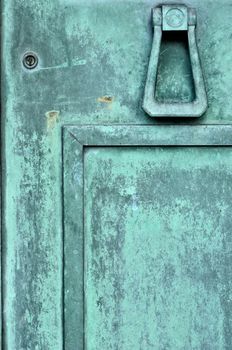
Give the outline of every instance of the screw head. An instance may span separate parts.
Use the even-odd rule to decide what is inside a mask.
[[[38,56],[33,52],[26,52],[23,57],[23,64],[25,68],[30,69],[34,69],[38,64]]]

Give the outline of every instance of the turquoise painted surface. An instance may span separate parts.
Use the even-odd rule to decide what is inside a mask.
[[[231,349],[232,303],[231,267],[232,257],[231,226],[232,222],[230,211],[232,196],[232,153],[230,148],[109,148],[88,148],[85,153],[84,167],[85,175],[85,252],[86,346],[88,350],[107,349],[176,349],[216,349]]]

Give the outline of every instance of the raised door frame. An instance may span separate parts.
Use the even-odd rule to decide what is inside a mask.
[[[140,147],[154,147],[158,146],[169,147],[191,147],[204,146],[208,147],[212,146],[225,147],[232,146],[232,126],[228,125],[210,125],[206,126],[196,125],[177,125],[173,126],[169,125],[160,126],[142,125],[82,125],[78,126],[63,126],[63,220],[64,224],[63,229],[64,234],[63,237],[63,276],[64,346],[65,350],[85,349],[85,300],[84,263],[85,259],[84,252],[85,241],[84,228],[84,153],[85,147]]]

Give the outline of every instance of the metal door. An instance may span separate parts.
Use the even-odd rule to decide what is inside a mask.
[[[231,0],[217,2],[192,0],[187,2],[127,1],[90,0],[37,1],[3,0],[2,6],[2,224],[2,348],[9,350],[94,350],[231,349],[232,303],[231,237],[232,163],[231,87],[232,81],[230,68],[232,32],[231,25]]]

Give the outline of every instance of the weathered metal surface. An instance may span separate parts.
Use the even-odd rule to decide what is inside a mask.
[[[64,230],[65,264],[64,288],[65,300],[65,348],[69,350],[82,349],[85,344],[88,349],[184,349],[228,349],[232,346],[230,332],[232,324],[231,293],[232,281],[230,228],[232,223],[229,215],[232,192],[231,182],[232,170],[232,140],[231,136],[232,126],[139,126],[72,126],[64,128]]]
[[[71,0],[56,1],[50,0],[2,0],[2,117],[3,141],[3,251],[4,349],[11,350],[61,350],[63,346],[62,333],[62,283],[63,279],[62,270],[63,249],[62,234],[62,159],[61,126],[67,124],[109,124],[114,123],[158,125],[159,121],[151,120],[141,108],[152,39],[151,10],[159,1],[119,1],[97,0],[93,1]],[[197,30],[198,45],[203,67],[209,101],[209,108],[203,118],[191,123],[214,124],[232,123],[232,101],[231,50],[232,40],[231,11],[232,5],[230,0],[214,1],[208,0],[202,1],[188,1],[187,5],[197,9],[199,14]],[[175,39],[164,43],[162,48],[169,51],[161,57],[158,75],[160,98],[190,100],[193,92],[189,78],[189,59],[186,46]],[[30,51],[37,53],[39,61],[36,69],[28,70],[23,66],[23,55]],[[224,260],[224,278],[230,280],[229,262]],[[229,324],[225,326],[225,335],[218,335],[229,344]],[[218,151],[215,155],[215,163],[219,166]],[[226,160],[224,147],[220,159]],[[229,253],[225,250],[224,258],[229,260]],[[225,313],[230,311],[225,300]],[[219,267],[214,259],[217,272]],[[225,289],[225,299],[229,292]],[[221,188],[224,193],[229,189]],[[226,180],[222,176],[222,185]],[[217,138],[223,140],[222,135]],[[69,215],[74,216],[75,211]]]
[[[17,107],[23,103],[27,105],[27,118],[20,117],[26,122],[32,114],[39,128],[44,126],[44,113],[54,109],[62,112],[62,123],[113,123],[117,122],[136,123],[152,123],[141,108],[152,40],[151,9],[160,3],[152,0],[144,1],[136,0],[132,2],[122,1],[100,1],[64,0],[59,2],[44,0],[39,2],[23,0],[10,0],[3,3],[4,39],[4,70],[8,78],[8,90],[11,94],[13,104],[19,114]],[[193,1],[185,2],[190,7],[196,8],[198,14],[197,35],[197,42],[202,63],[210,107],[204,117],[194,123],[220,123],[231,122],[232,102],[230,96],[232,85],[230,69],[230,49],[232,42],[231,15],[231,0],[218,1]],[[191,73],[185,70],[188,59],[187,54],[180,57],[180,47],[173,52],[168,42],[164,43],[165,55],[161,52],[160,73],[163,81],[160,85],[160,95],[166,98],[175,96],[175,91],[179,89],[177,97],[182,100],[188,99],[190,93],[188,76]],[[38,54],[40,62],[36,69],[31,72],[22,70],[22,57],[27,50],[33,51]],[[112,97],[112,103],[100,102],[104,96]],[[165,65],[161,64],[166,59]]]
[[[138,145],[151,146],[205,146],[232,146],[232,130],[231,125],[211,125],[205,126],[197,125],[193,126],[183,125],[163,125],[158,128],[153,126],[143,125],[80,125],[65,127],[81,146],[118,146],[123,145],[134,146]]]
[[[232,189],[229,185],[232,181],[232,149],[202,148],[129,148],[108,148],[87,149],[85,156],[85,267],[86,348],[90,350],[111,349],[144,349],[148,350],[161,349],[232,349],[231,331],[232,323],[232,287],[231,252],[232,248],[230,235],[232,222],[231,212]]]
[[[84,267],[84,234],[83,230],[84,226],[83,221],[83,187],[84,183],[83,172],[83,146],[77,140],[72,137],[66,129],[64,131],[63,164],[63,181],[64,203],[64,283],[63,287],[64,299],[64,328],[65,350],[84,349],[84,279],[83,275]]]

